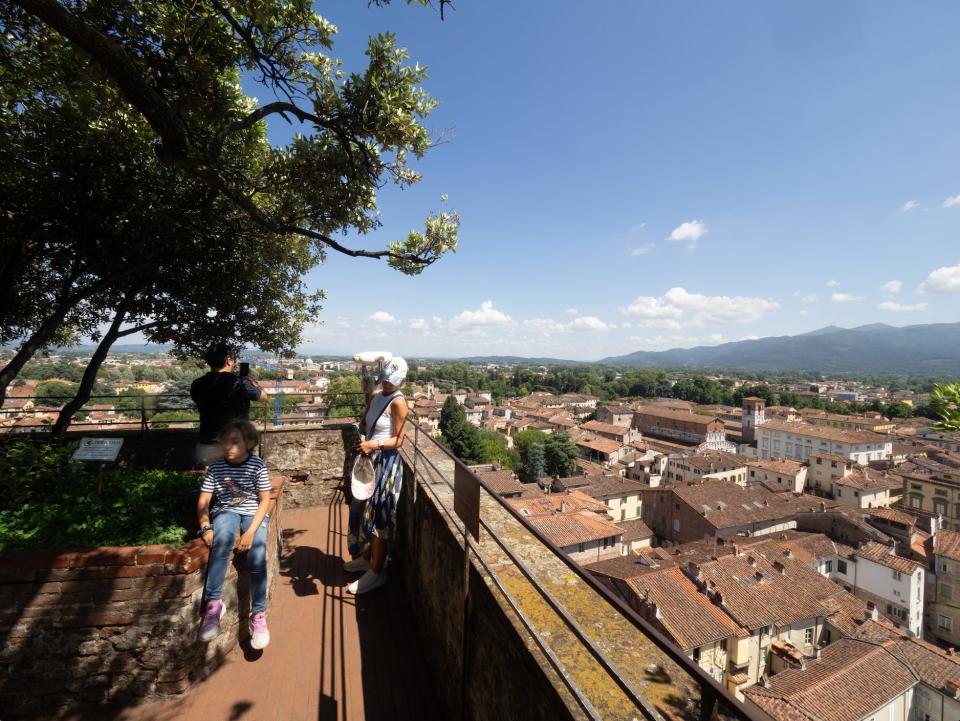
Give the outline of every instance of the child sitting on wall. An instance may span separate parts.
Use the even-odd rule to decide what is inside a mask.
[[[265,463],[252,452],[258,442],[258,430],[248,421],[239,420],[227,424],[218,435],[224,457],[208,466],[198,499],[199,535],[211,549],[209,559],[204,594],[206,605],[199,638],[204,642],[214,640],[220,633],[220,622],[225,610],[221,597],[225,577],[232,551],[247,554],[252,604],[250,619],[251,647],[262,650],[270,642],[266,618],[267,573],[266,564],[266,545],[271,486]]]

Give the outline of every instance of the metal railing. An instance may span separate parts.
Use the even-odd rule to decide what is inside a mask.
[[[478,486],[529,533],[558,558],[581,580],[646,637],[685,673],[700,690],[700,720],[707,721],[717,718],[719,714],[742,721],[760,721],[761,717],[742,704],[708,672],[684,654],[680,648],[639,614],[622,599],[579,565],[526,520],[519,512],[459,460],[416,424],[412,423],[412,437],[401,451],[415,478],[429,482],[422,470],[424,464],[451,491],[455,491],[454,483],[436,464],[425,450],[424,445],[453,463],[458,472],[468,474]],[[481,513],[479,521],[481,527],[533,587],[542,599],[564,623],[610,678],[631,701],[644,719],[663,719],[641,692],[633,687],[619,670],[616,659],[610,658],[550,591],[487,522]],[[467,527],[452,508],[434,493],[437,504],[462,535],[462,542],[465,549],[465,566],[473,559],[485,572],[526,629],[583,711],[590,719],[600,719],[598,712],[582,690],[578,689],[561,661],[549,646],[483,556],[478,542],[473,539]]]
[[[101,429],[108,432],[114,426],[136,424],[141,432],[146,432],[155,427],[165,427],[169,424],[174,424],[178,427],[198,427],[200,417],[188,393],[155,393],[133,395],[101,394],[92,394],[76,414],[88,414],[96,411],[88,406],[95,405],[116,405],[118,400],[122,400],[121,406],[134,406],[117,408],[113,411],[120,420],[99,422],[75,418],[70,421],[69,428],[82,430]],[[40,409],[49,409],[50,414],[58,413],[65,404],[73,400],[73,396],[8,396],[4,405],[0,407],[0,433],[12,429],[1,421],[32,417]],[[339,417],[357,418],[362,410],[365,398],[363,392],[325,392],[314,395],[323,397],[316,405],[321,414],[314,418],[319,421],[329,417],[327,410],[349,409],[351,413]],[[263,410],[263,413],[252,413],[252,420],[258,425],[262,423],[264,431],[269,426],[295,425],[294,421],[281,415],[279,424],[275,421],[272,406],[275,395],[261,401],[251,401],[251,411]],[[194,418],[154,420],[159,413],[177,411],[192,414]],[[10,405],[10,400],[35,402],[31,409],[15,408]],[[29,428],[41,432],[52,427],[54,422],[47,422]],[[301,393],[281,393],[280,396],[301,397]],[[182,402],[165,404],[162,399],[178,399]],[[299,420],[312,421],[312,416],[308,418]],[[188,407],[182,401],[189,401]]]

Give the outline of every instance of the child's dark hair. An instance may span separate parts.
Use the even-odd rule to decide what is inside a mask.
[[[236,420],[228,423],[222,428],[218,434],[218,439],[222,442],[231,431],[238,430],[244,439],[247,448],[251,448],[259,443],[259,434],[254,424],[247,420]]]
[[[227,358],[231,355],[231,350],[225,343],[215,343],[209,347],[205,355],[205,362],[213,369],[218,370],[222,368],[226,365]]]

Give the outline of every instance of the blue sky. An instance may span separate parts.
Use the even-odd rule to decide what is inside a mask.
[[[346,238],[355,247],[378,248],[420,226],[444,193],[462,217],[459,251],[411,279],[374,262],[335,255],[309,275],[309,284],[328,293],[322,315],[305,332],[303,347],[346,352],[378,348],[413,356],[512,354],[595,360],[608,355],[804,332],[830,324],[849,326],[878,322],[900,325],[960,321],[960,42],[960,6],[956,3],[830,2],[780,3],[526,2],[458,0],[442,24],[436,13],[402,3],[371,9],[361,0],[337,0],[316,7],[340,29],[334,50],[348,69],[359,69],[367,35],[389,29],[431,73],[425,88],[442,103],[427,124],[452,136],[416,166],[425,179],[411,190],[386,189],[380,199],[384,226],[371,236]],[[281,143],[289,130],[275,127],[270,139]]]

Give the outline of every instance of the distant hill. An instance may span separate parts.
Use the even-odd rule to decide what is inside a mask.
[[[749,370],[799,370],[833,372],[885,373],[927,373],[941,375],[960,376],[960,323],[944,323],[895,327],[879,323],[848,329],[831,326],[797,336],[772,337],[721,344],[716,346],[662,351],[639,351],[626,355],[606,358],[598,362],[605,365],[624,366],[737,368]]]
[[[461,361],[469,363],[482,364],[511,365],[535,365],[552,366],[575,365],[589,365],[590,361],[579,361],[550,358],[533,358],[514,356],[475,356],[471,357],[450,359],[452,361]]]

